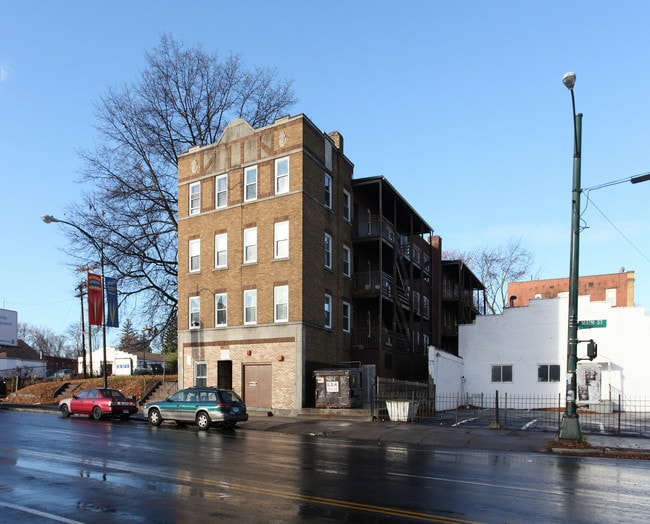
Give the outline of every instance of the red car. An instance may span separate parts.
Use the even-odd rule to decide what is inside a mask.
[[[98,420],[104,417],[118,417],[123,420],[127,419],[138,411],[138,407],[134,398],[125,396],[120,390],[109,388],[91,388],[83,390],[69,398],[64,399],[59,402],[59,409],[63,417],[67,417],[74,414],[91,416],[93,419]]]

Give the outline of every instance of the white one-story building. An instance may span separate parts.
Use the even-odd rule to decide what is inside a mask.
[[[567,338],[568,326],[568,296],[561,296],[557,298],[532,300],[527,307],[507,308],[499,315],[477,317],[475,324],[459,325],[459,358],[432,348],[430,352],[430,371],[438,393],[449,394],[504,393],[509,395],[564,396],[566,392]],[[648,374],[650,367],[650,318],[643,307],[616,307],[605,301],[592,302],[587,295],[579,297],[578,310],[579,330],[578,358],[586,358],[578,362],[578,402],[589,404],[603,400],[637,399],[650,397]],[[597,343],[598,355],[592,362],[587,359],[587,343],[590,339]]]
[[[138,352],[132,353],[120,350],[113,347],[107,346],[106,353],[107,370],[109,375],[131,375],[137,367],[147,366],[150,367],[155,364],[159,365],[161,368],[165,368],[165,356],[161,354],[149,352]],[[93,348],[92,355],[86,354],[86,362],[87,372],[95,376],[99,376],[103,375],[103,347]],[[83,373],[83,357],[78,357],[78,373]]]

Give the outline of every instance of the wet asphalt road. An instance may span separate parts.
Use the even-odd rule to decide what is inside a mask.
[[[77,417],[63,419],[52,413],[1,411],[2,439],[0,446],[0,521],[28,523],[59,522],[77,523],[130,522],[160,523],[345,521],[350,522],[635,522],[650,521],[650,509],[646,502],[650,462],[568,457],[537,453],[475,450],[373,443],[241,429],[200,431],[166,424],[156,429],[142,422],[98,421]]]

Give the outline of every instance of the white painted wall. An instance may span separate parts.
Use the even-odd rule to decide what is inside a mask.
[[[568,297],[532,300],[528,307],[508,308],[500,315],[478,317],[473,325],[459,325],[459,352],[464,362],[465,387],[467,392],[492,394],[496,391],[516,395],[564,395],[566,391],[566,373]],[[594,362],[599,364],[601,375],[601,397],[616,400],[620,394],[628,398],[647,398],[650,394],[650,386],[647,379],[650,366],[650,316],[646,315],[644,307],[614,307],[607,302],[591,302],[588,296],[580,296],[578,306],[579,320],[607,320],[606,328],[578,329],[579,340],[594,339],[598,345],[598,357]],[[538,368],[539,364],[560,364],[560,382],[538,382]],[[491,375],[492,365],[513,365],[513,379],[511,383],[494,383]],[[586,357],[587,345],[582,343],[578,345],[578,357]],[[580,374],[583,363],[579,363]]]
[[[464,393],[463,359],[445,352],[433,346],[429,346],[428,354],[429,352],[428,360],[429,374],[432,379],[436,389],[436,409],[440,410],[455,409],[458,396]]]
[[[130,375],[132,370],[137,364],[137,356],[126,352],[121,351],[113,347],[107,346],[106,351],[106,358],[108,366],[112,365],[112,375]],[[92,373],[98,376],[102,374],[103,354],[103,347],[98,348],[93,348],[92,357]],[[83,373],[83,357],[78,357],[78,369],[79,373]],[[90,373],[90,357],[88,353],[86,356],[86,364]]]

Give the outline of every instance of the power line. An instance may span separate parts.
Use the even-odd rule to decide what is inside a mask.
[[[595,203],[590,197],[589,194],[590,190],[598,189],[604,187],[627,181],[632,181],[632,179],[638,177],[631,177],[618,181],[612,182],[598,186],[595,186],[591,188],[586,188],[582,190],[585,194],[587,201],[593,205],[596,209],[603,217],[626,241],[629,245],[641,255],[646,261],[650,262],[650,258],[646,255],[623,233],[604,213]],[[645,174],[644,177],[650,177],[650,174]],[[586,205],[585,210],[586,212]]]

